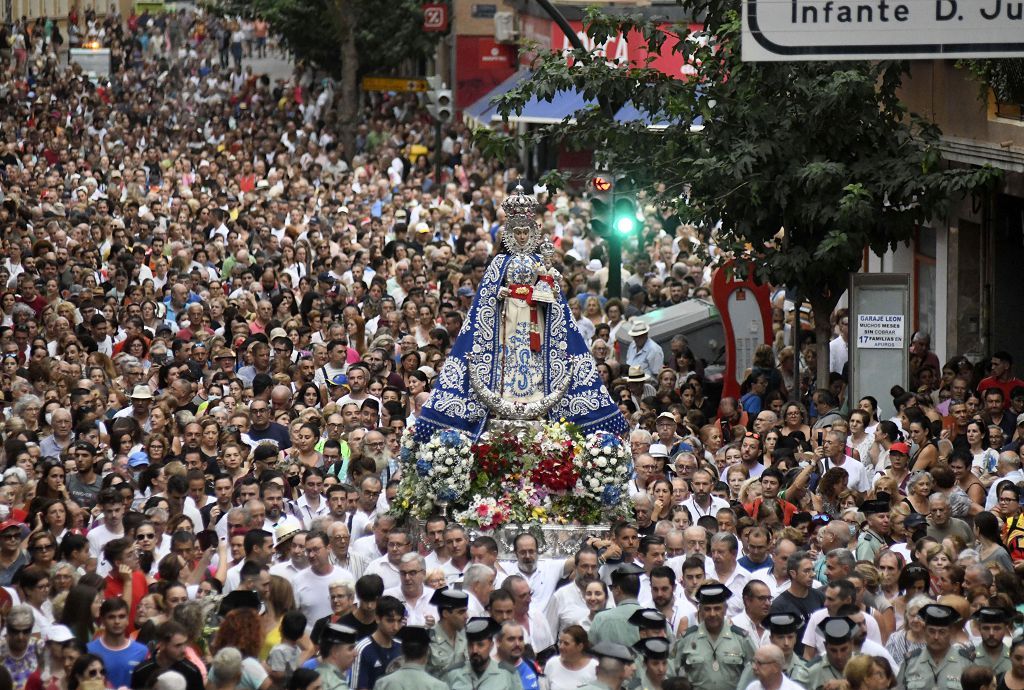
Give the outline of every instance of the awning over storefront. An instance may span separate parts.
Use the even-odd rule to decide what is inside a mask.
[[[532,73],[528,70],[520,70],[507,78],[484,96],[463,111],[463,117],[472,125],[479,127],[489,127],[492,121],[500,121],[501,117],[497,113],[497,107],[493,104],[494,99],[504,95],[520,84],[524,79],[528,79]]]
[[[586,101],[582,95],[574,91],[558,91],[550,101],[543,100],[535,96],[531,98],[525,103],[521,112],[509,114],[507,121],[511,123],[544,124],[553,124],[561,122],[567,117],[584,108],[595,105],[593,101]],[[497,111],[494,101],[533,76],[532,71],[524,69],[517,72],[470,106],[464,110],[464,117],[477,126],[489,126],[494,122],[502,122],[502,117]]]
[[[544,124],[557,124],[581,109],[598,106],[594,101],[585,99],[581,93],[574,91],[558,91],[550,102],[534,96],[526,102],[520,113],[511,113],[508,118],[509,123]],[[494,101],[533,76],[532,71],[523,69],[511,76],[480,99],[464,110],[463,115],[472,125],[479,127],[489,127],[493,122],[502,122],[502,117],[497,111]],[[672,119],[662,114],[653,114],[639,110],[630,100],[614,115],[614,120],[621,123],[641,122],[647,125],[649,129],[665,129],[672,123]],[[691,125],[691,131],[698,131],[703,128],[702,119],[698,116]]]

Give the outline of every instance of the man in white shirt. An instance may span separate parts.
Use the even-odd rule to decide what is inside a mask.
[[[468,609],[467,614],[470,618],[483,616],[487,615],[486,607],[490,594],[494,590],[495,574],[495,569],[481,563],[473,563],[467,567],[464,573],[462,584],[463,590],[468,596]]]
[[[310,564],[309,568],[297,574],[292,583],[297,608],[307,617],[307,633],[311,632],[314,622],[332,613],[328,586],[340,581],[346,581],[353,587],[356,580],[351,573],[343,568],[334,565],[331,561],[328,537],[323,532],[315,531],[308,534],[306,540],[306,551]]]
[[[756,650],[752,664],[753,672],[757,679],[746,686],[745,690],[802,690],[802,686],[788,678],[783,672],[785,658],[782,650],[774,644],[768,644]]]
[[[825,656],[825,637],[819,626],[826,618],[838,616],[841,608],[846,605],[855,603],[856,597],[856,588],[848,579],[836,579],[828,584],[825,589],[825,607],[814,612],[809,616],[802,640],[804,647],[804,658],[809,660],[816,655]],[[878,625],[873,616],[867,616],[865,622],[867,639],[882,643]]]
[[[356,509],[349,517],[348,525],[353,542],[368,533],[368,525],[374,520],[378,500],[382,492],[382,484],[380,479],[373,475],[368,475],[362,479],[359,487],[360,491]]]
[[[124,537],[123,519],[124,515],[124,505],[117,491],[113,488],[101,490],[97,502],[102,512],[102,521],[88,531],[87,537],[90,547],[90,556],[100,561],[103,548],[108,542]]]
[[[532,606],[532,592],[528,581],[521,575],[508,575],[503,583],[501,589],[509,593],[513,599],[513,621],[523,627],[526,641],[533,647],[534,652],[538,653],[556,644],[556,639],[541,609]]]
[[[372,524],[372,531],[364,536],[351,541],[350,554],[359,556],[369,563],[387,554],[387,540],[390,533],[396,523],[395,518],[389,515],[383,514],[375,519]]]
[[[406,625],[413,625],[431,627],[440,620],[436,607],[430,603],[435,590],[424,585],[426,569],[425,559],[417,553],[411,552],[402,556],[399,565],[399,570],[401,583],[399,587],[385,590],[384,594],[398,599],[406,605],[407,613]]]
[[[735,617],[742,613],[744,609],[742,594],[743,589],[750,577],[750,573],[737,564],[738,548],[738,541],[735,535],[727,532],[719,532],[711,540],[711,556],[714,566],[714,571],[708,573],[709,577],[724,585],[733,593],[728,602],[727,610],[728,616]]]
[[[538,558],[538,542],[532,534],[524,532],[517,535],[514,540],[514,549],[516,561],[503,564],[507,575],[521,575],[529,584],[532,595],[532,606],[539,611],[544,611],[560,580],[572,576],[575,565],[572,557],[563,560]]]
[[[556,636],[569,625],[577,624],[589,617],[589,610],[584,599],[584,592],[588,584],[597,580],[598,568],[598,552],[592,547],[585,545],[579,549],[574,559],[575,565],[575,580],[557,589],[549,599],[544,611],[550,628]]]
[[[773,598],[768,586],[759,580],[752,579],[743,587],[742,596],[744,611],[732,620],[732,624],[746,630],[755,648],[770,644],[770,631],[762,624],[770,609]]]
[[[865,495],[872,487],[871,479],[864,464],[850,457],[845,454],[846,442],[846,436],[844,432],[825,430],[823,438],[823,445],[815,449],[821,463],[823,473],[834,467],[839,467],[847,471],[848,477],[847,485],[850,490]]]
[[[410,552],[412,548],[411,536],[406,529],[393,529],[387,537],[387,554],[371,562],[366,569],[365,574],[375,574],[381,577],[386,591],[400,586],[401,580],[399,567],[402,556]]]
[[[710,495],[714,484],[714,478],[707,470],[694,471],[691,483],[692,494],[683,504],[690,513],[692,522],[696,523],[699,518],[706,516],[716,516],[718,511],[723,508],[730,508],[729,503],[723,499]]]

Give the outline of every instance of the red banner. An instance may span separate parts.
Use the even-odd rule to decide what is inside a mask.
[[[633,31],[624,36],[620,33],[599,46],[584,31],[582,22],[570,22],[586,48],[612,61],[627,60],[632,67],[646,67],[649,54],[646,42],[640,32]],[[536,42],[543,49],[561,50],[567,54],[573,49],[565,35],[555,23],[545,18],[520,15],[522,37]],[[685,78],[693,74],[693,66],[687,64],[682,55],[672,51],[678,40],[675,34],[679,31],[673,24],[665,23],[660,27],[667,32],[667,38],[658,54],[654,54],[650,67],[676,78]],[[528,65],[533,56],[525,53],[520,56],[520,64]],[[703,30],[703,24],[689,24],[690,32]]]

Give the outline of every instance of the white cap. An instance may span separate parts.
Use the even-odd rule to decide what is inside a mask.
[[[47,642],[63,643],[75,639],[74,635],[67,626],[59,624],[54,624],[45,629],[44,633],[44,637]]]

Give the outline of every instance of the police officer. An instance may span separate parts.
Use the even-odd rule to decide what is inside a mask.
[[[493,637],[500,630],[500,626],[490,617],[471,618],[465,628],[469,658],[466,664],[450,671],[445,676],[445,683],[453,690],[522,690],[522,685],[517,674],[499,666],[499,662],[491,658],[493,647]]]
[[[596,613],[588,638],[593,642],[610,641],[628,647],[638,642],[640,638],[637,627],[629,622],[631,617],[640,607],[637,599],[640,589],[640,575],[644,572],[643,569],[631,563],[619,565],[611,574],[611,589],[616,607]]]
[[[766,616],[762,624],[769,630],[770,642],[782,650],[785,662],[782,671],[789,679],[802,686],[809,687],[807,683],[809,676],[807,662],[794,652],[798,639],[798,635],[804,621],[799,615],[791,612],[782,612]],[[744,671],[737,685],[738,690],[743,690],[755,679],[752,666],[748,666]]]
[[[373,690],[447,690],[446,684],[432,676],[426,671],[426,665],[430,652],[431,630],[420,626],[405,626],[398,632],[397,637],[402,644],[402,656],[404,660],[401,667],[377,680]]]
[[[350,690],[346,678],[356,657],[355,645],[357,640],[357,634],[355,630],[346,626],[332,623],[325,626],[320,638],[320,652],[321,660],[316,669],[321,677],[323,690]]]
[[[605,641],[597,643],[592,646],[589,653],[598,660],[598,665],[595,671],[596,675],[596,681],[579,686],[579,690],[622,690],[627,679],[634,675],[634,656],[630,649],[618,643]]]
[[[646,637],[641,640],[632,648],[640,654],[637,670],[631,679],[626,683],[626,687],[632,690],[640,689],[647,690],[654,688],[661,688],[664,681],[667,676],[670,647],[670,643],[667,637]]]
[[[975,646],[975,658],[974,663],[991,669],[997,678],[1010,669],[1009,652],[1009,646],[1002,641],[1010,634],[1010,626],[1015,616],[1012,610],[996,606],[982,607],[971,617],[976,620],[981,637],[981,643]]]
[[[925,623],[925,647],[917,649],[909,653],[900,670],[897,680],[897,686],[903,690],[961,690],[961,673],[973,663],[973,650],[952,647],[951,641],[954,627],[960,622],[959,616],[953,608],[938,604],[929,604],[921,608],[919,614]]]
[[[856,549],[856,560],[874,562],[875,557],[880,550],[889,544],[890,520],[889,516],[890,506],[887,497],[868,500],[861,505],[861,510],[865,516],[867,525],[859,537]]]
[[[693,687],[703,690],[735,690],[745,667],[752,661],[755,651],[749,636],[743,628],[725,623],[726,605],[733,593],[724,585],[713,582],[699,586],[696,595],[700,624],[691,627],[676,641],[672,654],[672,668],[675,674],[687,676]]]
[[[667,622],[665,617],[658,609],[648,608],[644,608],[636,610],[627,622],[637,627],[640,640],[631,648],[636,652],[635,663],[636,670],[633,677],[627,680],[626,687],[634,687],[636,683],[640,681],[644,666],[644,659],[642,649],[636,645],[643,643],[644,639],[668,638]],[[650,687],[645,683],[643,687]]]
[[[465,665],[468,657],[465,629],[468,609],[468,596],[466,592],[448,589],[436,590],[429,602],[437,608],[440,620],[434,631],[433,641],[430,646],[430,654],[426,671],[437,677],[442,677],[449,671]]]
[[[856,624],[848,618],[836,616],[824,618],[818,627],[824,638],[825,656],[812,659],[809,663],[807,686],[808,690],[816,690],[832,680],[842,680],[845,667],[853,653],[854,647],[853,637],[856,630]]]

